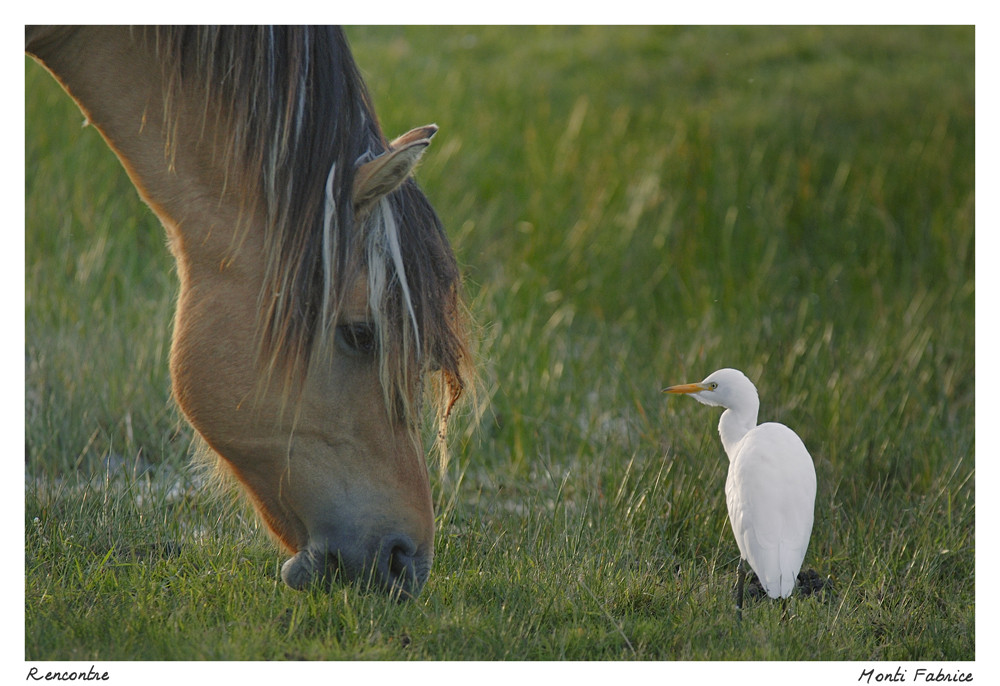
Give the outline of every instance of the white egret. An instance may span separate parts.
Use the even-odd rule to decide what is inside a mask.
[[[721,415],[719,432],[729,463],[725,492],[731,526],[741,555],[737,570],[736,602],[737,614],[741,615],[746,560],[755,572],[769,597],[787,599],[792,593],[809,542],[814,516],[816,477],[813,462],[801,439],[794,431],[779,423],[757,424],[759,401],[756,387],[741,371],[727,368],[714,372],[701,382],[672,386],[662,390],[669,394],[689,394],[700,403],[727,408]]]

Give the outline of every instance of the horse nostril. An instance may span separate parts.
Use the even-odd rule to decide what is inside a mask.
[[[400,592],[403,597],[416,596],[423,584],[425,575],[418,568],[418,554],[417,547],[409,537],[404,535],[393,535],[382,540],[381,553],[378,567],[381,575],[383,584],[392,592]]]

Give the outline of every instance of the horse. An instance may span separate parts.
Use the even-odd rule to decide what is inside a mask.
[[[411,174],[438,127],[421,126],[391,141],[386,140],[342,29],[334,27],[212,27],[32,26],[25,30],[25,51],[53,75],[116,154],[139,194],[163,224],[180,280],[169,362],[173,398],[199,438],[242,486],[267,529],[291,557],[281,566],[281,578],[291,588],[355,581],[401,598],[416,598],[430,575],[434,551],[434,515],[427,461],[420,429],[427,405],[432,405],[441,442],[452,410],[472,373],[459,268],[440,220]]]

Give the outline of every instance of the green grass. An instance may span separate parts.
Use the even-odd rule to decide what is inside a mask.
[[[162,232],[103,143],[53,81],[34,64],[27,65],[25,659],[592,659],[975,660],[974,227],[974,32],[966,28],[380,28],[348,30],[389,136],[434,120],[442,129],[417,176],[443,218],[463,267],[478,332],[485,413],[458,421],[451,465],[433,478],[439,529],[434,573],[419,601],[398,605],[350,586],[325,593],[290,591],[279,580],[280,556],[245,508],[211,496],[186,464],[192,435],[171,404],[166,361],[176,284]],[[726,460],[716,433],[717,412],[658,393],[663,385],[698,380],[722,365],[742,368],[760,387],[762,420],[785,422],[800,434],[814,457],[818,478],[815,526],[805,564],[833,582],[832,595],[795,600],[793,621],[781,624],[775,604],[752,604],[736,626],[730,596],[737,556],[723,503]]]

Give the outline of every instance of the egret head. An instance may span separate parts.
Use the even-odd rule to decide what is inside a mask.
[[[712,373],[701,382],[676,385],[663,389],[662,393],[675,394],[688,394],[700,403],[712,406],[719,406],[736,410],[756,409],[759,405],[757,390],[752,382],[740,370],[725,368]]]

